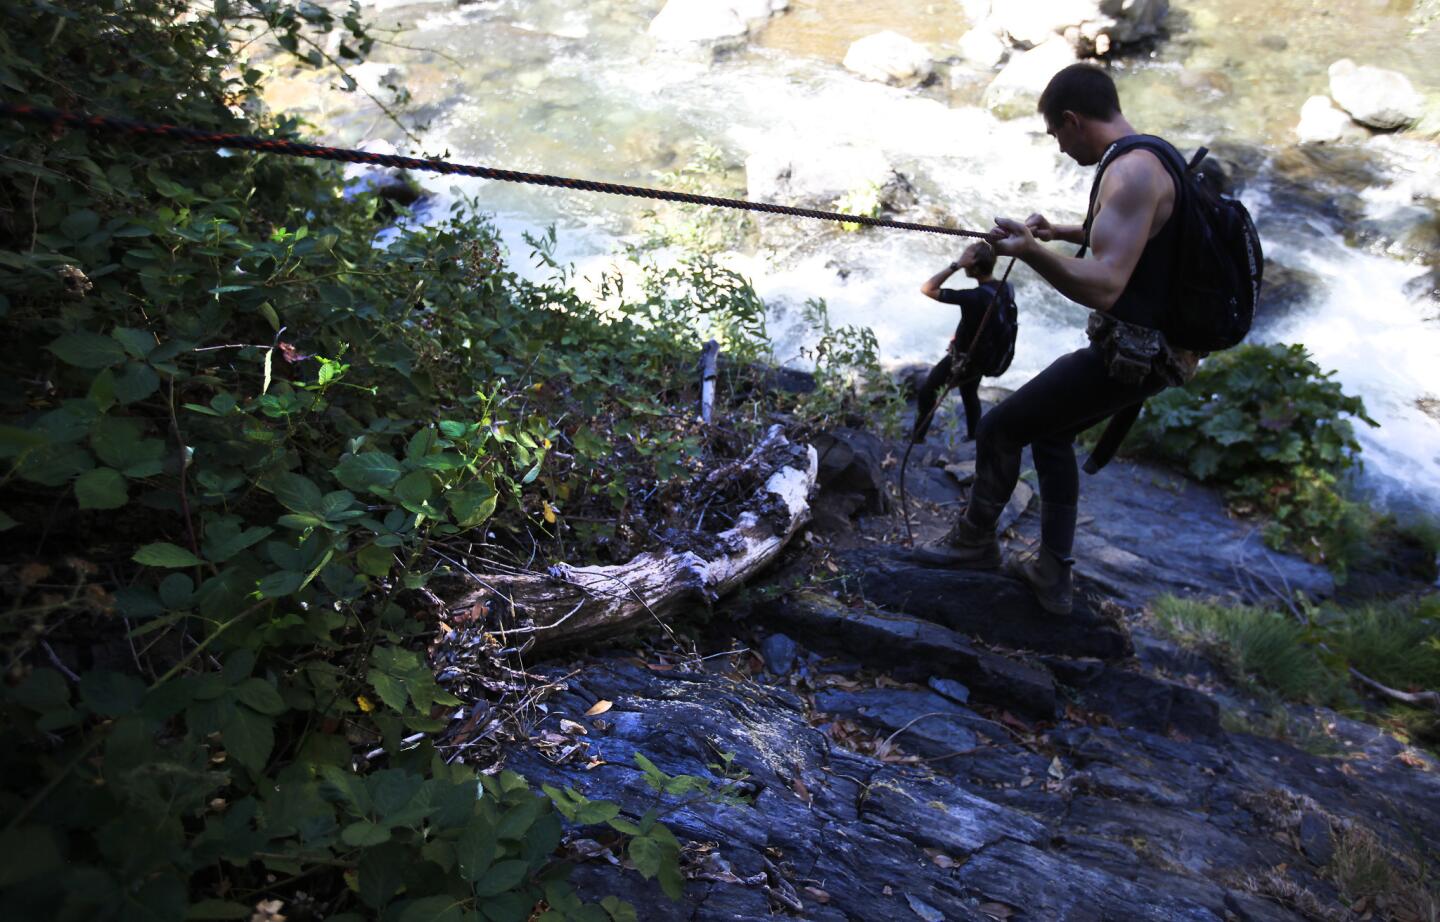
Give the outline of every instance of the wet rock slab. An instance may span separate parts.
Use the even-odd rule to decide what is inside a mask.
[[[574,737],[585,753],[557,765],[534,749],[514,754],[507,765],[535,782],[574,787],[587,797],[617,801],[635,815],[655,805],[668,811],[665,821],[688,848],[684,898],[671,903],[654,884],[597,856],[580,863],[574,880],[591,897],[613,893],[633,902],[646,920],[770,919],[857,920],[927,918],[983,921],[1003,906],[1013,919],[1299,920],[1300,914],[1234,888],[1242,875],[1284,864],[1326,896],[1318,873],[1327,841],[1316,819],[1279,820],[1266,803],[1310,803],[1313,814],[1375,823],[1403,802],[1408,832],[1435,847],[1440,841],[1440,774],[1403,767],[1381,739],[1370,740],[1375,757],[1349,769],[1272,741],[1220,735],[1205,740],[1063,721],[1022,746],[963,705],[922,690],[824,691],[816,703],[888,726],[940,711],[954,736],[902,734],[898,739],[923,746],[976,741],[963,755],[916,764],[886,762],[842,748],[816,726],[799,695],[750,683],[735,674],[655,672],[630,659],[586,664],[549,706],[542,730],[568,718],[590,728]],[[731,765],[746,770],[753,803],[732,805],[665,797],[648,789],[632,758],[641,751],[665,772],[695,774],[721,785],[720,754],[733,753]],[[614,702],[601,722],[582,716],[598,697]]]

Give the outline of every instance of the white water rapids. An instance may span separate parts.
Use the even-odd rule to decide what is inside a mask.
[[[426,150],[463,162],[653,186],[661,170],[677,167],[701,137],[737,166],[753,153],[778,147],[797,152],[846,146],[878,152],[915,185],[925,216],[900,215],[910,221],[947,213],[962,227],[987,230],[992,216],[1042,212],[1056,221],[1079,220],[1090,175],[1058,153],[1037,117],[1002,122],[977,106],[977,88],[906,90],[873,83],[846,72],[818,39],[830,28],[863,32],[854,9],[879,7],[945,59],[966,27],[958,0],[852,2],[805,0],[765,28],[749,47],[718,59],[659,47],[643,33],[661,3],[603,0],[583,6],[552,0],[401,3],[388,0],[369,9],[408,28],[402,40],[424,52],[381,49],[380,58],[395,61],[428,126],[421,136]],[[1440,514],[1440,421],[1421,409],[1440,396],[1440,326],[1433,303],[1405,295],[1405,285],[1425,267],[1347,244],[1332,217],[1272,199],[1267,165],[1248,184],[1244,198],[1257,215],[1270,259],[1307,275],[1311,283],[1300,302],[1257,323],[1254,340],[1302,343],[1350,392],[1360,395],[1380,428],[1356,427],[1365,450],[1363,484],[1378,503],[1397,510],[1418,507]],[[959,252],[966,240],[880,229],[846,234],[831,225],[811,221],[804,244],[766,255],[729,256],[771,306],[780,359],[793,358],[809,333],[792,325],[806,298],[825,298],[833,322],[872,326],[887,364],[937,360],[955,325],[954,309],[921,297],[918,286]],[[1324,91],[1325,42],[1341,30],[1294,31],[1310,41],[1292,54],[1288,85],[1258,90],[1210,44],[1189,36],[1168,53],[1128,65],[1118,78],[1127,112],[1140,129],[1167,134],[1184,149],[1225,135],[1272,152],[1284,146],[1305,96]],[[634,236],[648,203],[582,193],[428,176],[418,178],[446,205],[457,194],[473,196],[497,218],[517,268],[528,261],[521,234],[557,225],[559,256],[593,279],[610,266],[622,240]],[[1085,312],[1056,295],[1026,267],[1012,274],[1021,308],[1021,333],[1014,365],[997,384],[1017,387],[1060,353],[1082,344]],[[274,105],[303,108],[338,143],[397,134],[373,114],[329,102],[331,95],[295,89],[271,98]],[[1193,30],[1212,21],[1228,42],[1244,40],[1236,0],[1210,0],[1183,13]],[[1433,88],[1440,73],[1419,47],[1399,56],[1421,89]],[[1378,214],[1409,207],[1408,196],[1393,194],[1387,180],[1362,194]],[[1207,84],[1224,92],[1179,88],[1186,67],[1214,57]],[[1353,28],[1400,28],[1394,15],[1378,6]],[[1268,58],[1248,66],[1268,74],[1280,65]],[[800,220],[757,215],[756,223]]]

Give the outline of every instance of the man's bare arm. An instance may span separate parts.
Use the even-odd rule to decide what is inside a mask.
[[[943,283],[951,277],[955,272],[960,271],[968,265],[967,257],[968,252],[960,258],[948,264],[946,268],[942,270],[923,283],[920,290],[923,295],[934,300],[940,300],[940,293]]]
[[[1102,181],[1091,231],[1091,259],[1080,259],[1060,255],[1040,245],[1028,226],[1010,219],[997,219],[994,246],[998,254],[1017,256],[1033,268],[1062,294],[1085,307],[1104,312],[1111,308],[1128,283],[1154,227],[1159,204],[1166,190],[1160,181],[1170,182],[1161,164],[1147,151],[1133,151],[1117,159],[1107,170]]]

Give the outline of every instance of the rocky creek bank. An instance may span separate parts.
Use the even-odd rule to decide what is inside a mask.
[[[577,837],[569,842],[581,889],[631,900],[642,919],[673,920],[1324,919],[1408,918],[1401,903],[1358,905],[1337,887],[1338,869],[1363,843],[1403,872],[1411,855],[1440,852],[1440,763],[1374,728],[1324,711],[1325,755],[1224,728],[1220,703],[1235,696],[1206,661],[1148,632],[1138,607],[1159,592],[1252,598],[1281,585],[1322,597],[1335,591],[1323,570],[1263,548],[1211,493],[1157,469],[1121,461],[1084,484],[1078,552],[1083,599],[1069,618],[1047,616],[1020,585],[1001,575],[922,567],[907,560],[894,504],[898,448],[864,432],[840,430],[819,441],[821,487],[811,532],[766,579],[716,609],[697,647],[679,657],[625,647],[535,668],[559,689],[535,715],[530,744],[512,751],[504,764],[531,780],[617,803],[636,816],[655,806],[683,845],[684,897],[673,902],[626,865],[614,843]],[[934,435],[909,461],[918,541],[935,536],[959,508],[971,446]],[[648,786],[637,753],[670,775],[694,775],[739,797],[740,802],[658,794]],[[1035,540],[1036,519],[1023,481],[1010,510],[1007,544]]]

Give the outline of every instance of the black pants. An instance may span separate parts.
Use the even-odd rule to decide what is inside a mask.
[[[952,356],[948,355],[933,367],[917,393],[916,426],[913,432],[913,441],[923,440],[934,417],[929,418],[941,391],[949,380],[952,366]],[[977,372],[972,376],[966,377],[958,385],[965,413],[967,436],[974,436],[981,416],[981,407],[978,390],[981,374]]]
[[[1077,435],[1121,409],[1138,403],[1164,388],[1164,383],[1153,374],[1138,385],[1119,384],[1108,376],[1103,352],[1093,345],[1062,356],[984,416],[977,433],[977,476],[967,517],[972,524],[993,528],[1018,481],[1023,446],[1030,445],[1039,482],[1042,505],[1073,508],[1078,504],[1079,486],[1074,441]],[[1068,530],[1068,534],[1044,534],[1045,518],[1042,507],[1042,542],[1064,554],[1073,542],[1074,516],[1051,529]]]

